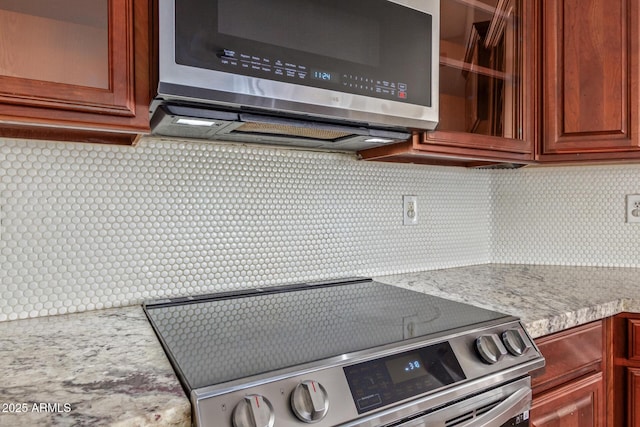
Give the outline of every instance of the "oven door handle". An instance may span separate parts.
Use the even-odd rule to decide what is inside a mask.
[[[506,399],[486,413],[470,421],[459,426],[460,427],[466,427],[470,426],[477,427],[488,427],[501,426],[516,416],[530,409],[532,398],[532,394],[531,389],[527,387],[518,390]]]

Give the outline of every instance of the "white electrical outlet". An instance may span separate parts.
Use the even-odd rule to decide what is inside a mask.
[[[632,195],[626,195],[626,219],[627,223],[640,223],[640,194],[636,194]]]
[[[404,195],[403,198],[403,225],[418,225],[418,213],[417,196]]]

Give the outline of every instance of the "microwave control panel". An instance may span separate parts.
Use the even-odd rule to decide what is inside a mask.
[[[229,72],[263,78],[320,87],[331,88],[351,93],[401,101],[408,99],[408,85],[403,82],[396,82],[369,76],[356,75],[323,69],[314,68],[280,59],[273,59],[244,53],[240,53],[230,49],[225,49],[217,55],[223,68],[227,68]]]

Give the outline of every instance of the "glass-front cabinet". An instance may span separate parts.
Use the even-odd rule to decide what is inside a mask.
[[[59,137],[61,128],[73,139],[80,132],[100,131],[134,135],[148,129],[150,27],[149,22],[150,5],[147,1],[131,0],[0,0],[0,136],[26,136],[48,132],[54,137]]]
[[[440,72],[440,122],[437,130],[461,132],[514,139],[521,139],[521,118],[517,107],[522,69],[521,50],[519,43],[519,14],[518,1],[475,0],[471,1],[443,1],[441,6],[442,12]]]
[[[412,141],[393,147],[386,147],[387,156],[383,153],[384,149],[362,153],[364,158],[383,160],[423,163],[460,163],[478,161],[503,161],[526,163],[533,160],[534,146],[534,112],[537,105],[535,82],[535,25],[537,2],[526,0],[441,0],[440,69],[440,102],[439,123],[435,131],[416,133]]]

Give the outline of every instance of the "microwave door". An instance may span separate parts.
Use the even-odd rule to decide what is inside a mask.
[[[336,115],[347,120],[384,123],[383,116],[395,117],[388,126],[407,127],[437,119],[438,37],[433,31],[439,29],[439,1],[331,0],[179,0],[160,3],[160,79],[161,95],[194,99],[236,107],[240,106],[327,117]],[[419,4],[432,7],[428,13],[417,8]],[[429,116],[431,110],[437,114]]]

